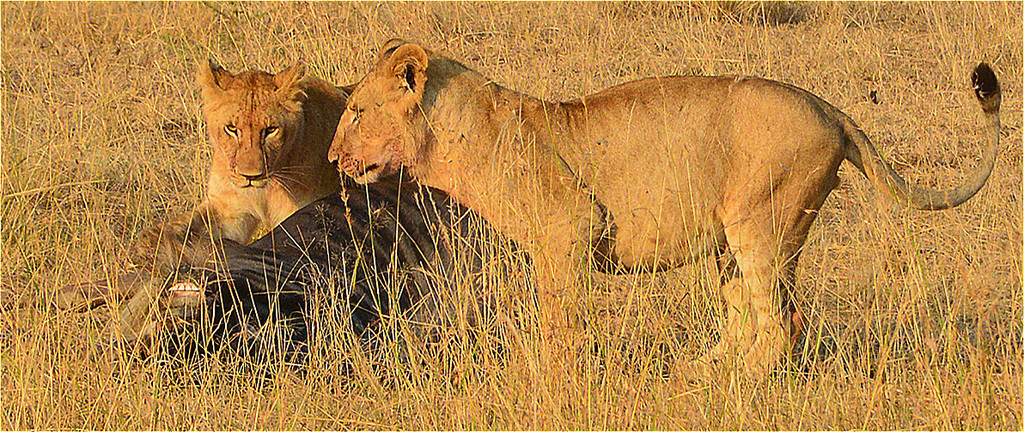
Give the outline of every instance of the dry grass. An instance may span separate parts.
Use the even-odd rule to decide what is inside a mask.
[[[847,165],[805,248],[796,296],[811,324],[805,355],[753,390],[736,388],[728,376],[692,383],[664,377],[674,359],[694,357],[712,343],[721,320],[716,293],[701,268],[629,277],[595,277],[587,296],[595,348],[569,376],[554,376],[528,344],[511,344],[500,357],[455,351],[442,361],[397,363],[389,373],[359,367],[349,376],[315,363],[305,378],[286,372],[263,379],[214,361],[195,370],[174,370],[123,358],[102,347],[98,313],[77,315],[41,307],[2,312],[1,428],[179,429],[192,428],[738,428],[1021,429],[1022,364],[1021,11],[1020,3],[862,4],[368,4],[104,3],[42,4],[2,3],[2,217],[0,285],[18,301],[47,300],[57,285],[116,272],[134,233],[168,215],[184,211],[199,199],[209,159],[192,72],[197,61],[210,57],[233,70],[251,67],[277,71],[300,59],[315,73],[341,85],[356,81],[367,69],[377,46],[395,35],[420,42],[472,65],[505,86],[544,98],[570,98],[647,75],[748,73],[792,83],[818,94],[851,115],[904,174],[925,186],[951,186],[973,167],[981,149],[980,114],[968,89],[967,73],[980,60],[992,63],[1004,85],[1002,151],[993,176],[979,195],[959,209],[935,213],[909,212],[882,200],[860,174]]]

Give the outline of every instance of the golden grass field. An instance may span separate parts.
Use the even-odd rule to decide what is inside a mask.
[[[538,429],[1022,429],[1022,389],[1022,12],[1020,3],[777,3],[586,3],[331,4],[283,3],[2,3],[2,143],[0,147],[0,282],[7,302],[37,305],[4,310],[0,332],[0,429]],[[795,296],[809,323],[808,336],[793,361],[759,384],[738,383],[730,373],[692,381],[671,374],[674,361],[696,357],[714,343],[724,319],[717,290],[705,265],[659,274],[594,277],[585,293],[594,344],[577,368],[556,376],[527,344],[508,343],[501,355],[463,348],[370,369],[357,351],[342,355],[358,359],[351,374],[331,362],[311,364],[304,376],[288,370],[267,377],[216,359],[190,370],[135,360],[107,347],[102,327],[103,309],[81,315],[44,306],[60,285],[117,273],[139,230],[189,209],[202,197],[209,157],[194,74],[197,63],[210,57],[234,72],[253,67],[275,72],[298,61],[335,85],[354,83],[368,70],[378,46],[394,36],[416,41],[470,65],[504,86],[546,99],[569,99],[644,76],[682,74],[750,74],[788,82],[815,93],[853,117],[903,176],[923,186],[949,188],[975,167],[982,150],[981,115],[969,86],[968,72],[981,60],[991,63],[1003,85],[1001,153],[992,176],[980,194],[958,209],[927,213],[906,210],[884,199],[849,163],[841,167],[841,183],[826,204],[803,252]],[[518,324],[528,333],[531,320]]]

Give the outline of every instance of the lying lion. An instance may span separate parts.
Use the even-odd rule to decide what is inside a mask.
[[[729,318],[720,343],[702,359],[713,360],[734,353],[751,375],[763,375],[787,353],[794,333],[790,295],[796,263],[810,227],[831,190],[838,184],[837,169],[845,159],[859,169],[875,186],[906,206],[926,210],[953,208],[970,198],[984,185],[993,168],[999,139],[1000,86],[992,69],[982,62],[971,77],[987,123],[987,147],[981,166],[966,184],[950,191],[933,191],[911,186],[883,160],[864,133],[845,114],[809,92],[784,83],[744,76],[646,78],[568,102],[547,102],[503,88],[470,68],[410,43],[391,41],[383,47],[376,65],[354,89],[337,129],[329,154],[350,177],[367,184],[404,166],[418,181],[449,192],[457,201],[475,210],[534,254],[549,333],[576,315],[578,271],[590,263],[603,270],[668,269],[708,256],[718,257]]]
[[[131,262],[142,270],[166,275],[172,273],[184,262],[196,263],[210,258],[218,241],[225,239],[245,245],[260,237],[297,210],[317,199],[338,191],[341,184],[337,169],[325,159],[336,125],[344,109],[348,89],[337,87],[305,72],[304,66],[297,64],[277,74],[254,70],[233,74],[210,61],[199,65],[197,76],[203,102],[203,114],[213,151],[206,197],[192,212],[146,230],[141,235],[131,257]],[[99,305],[111,298],[130,296],[132,292],[109,291],[107,284],[86,283],[62,289],[57,302],[59,306],[72,309]],[[114,283],[112,287],[130,287],[134,285]]]

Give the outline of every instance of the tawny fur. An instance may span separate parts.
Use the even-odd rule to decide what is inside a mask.
[[[368,183],[403,166],[420,182],[446,191],[534,253],[548,329],[575,324],[579,270],[589,263],[602,270],[668,269],[708,256],[719,257],[729,318],[721,342],[705,359],[716,359],[727,353],[737,353],[749,372],[762,375],[786,353],[795,337],[789,294],[796,262],[810,227],[831,190],[837,185],[839,164],[848,159],[879,188],[906,205],[924,210],[954,207],[977,193],[992,172],[998,144],[1000,90],[994,74],[984,63],[975,70],[974,84],[987,121],[987,149],[980,168],[965,185],[950,191],[931,191],[910,186],[881,158],[868,139],[845,114],[812,94],[787,84],[744,76],[650,78],[624,84],[574,101],[548,102],[505,89],[464,65],[401,41],[387,43],[374,69],[355,87],[338,127],[329,155],[347,175]]]
[[[229,239],[245,245],[266,233],[298,209],[341,188],[337,168],[325,159],[336,125],[344,109],[349,89],[336,87],[305,72],[304,66],[296,65],[276,74],[251,69],[236,75],[210,62],[204,62],[198,67],[197,78],[203,101],[203,114],[213,152],[207,187],[207,197],[191,212],[146,230],[141,234],[130,259],[134,265],[154,274],[166,274],[185,264],[194,265],[211,260],[219,239]],[[88,283],[63,289],[58,302],[62,307],[77,308],[101,304],[110,297],[123,297],[134,293],[107,292],[107,284]],[[115,287],[130,287],[138,284],[108,284]]]

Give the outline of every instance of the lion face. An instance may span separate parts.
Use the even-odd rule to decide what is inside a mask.
[[[301,140],[302,104],[306,95],[296,84],[304,77],[304,67],[299,64],[274,75],[259,71],[248,71],[235,75],[212,63],[200,65],[198,80],[202,90],[204,116],[214,152],[213,171],[229,179],[232,184],[241,188],[261,188],[266,186],[275,175],[289,175],[279,171],[287,165],[288,149],[296,147],[294,143]]]
[[[400,44],[390,48],[386,46],[375,68],[358,84],[348,100],[347,107],[340,120],[328,156],[330,161],[337,163],[339,171],[362,183],[369,183],[395,172],[415,156],[418,142],[421,138],[414,125],[421,116],[419,104],[422,99],[426,78],[427,56],[423,49],[416,45]]]

